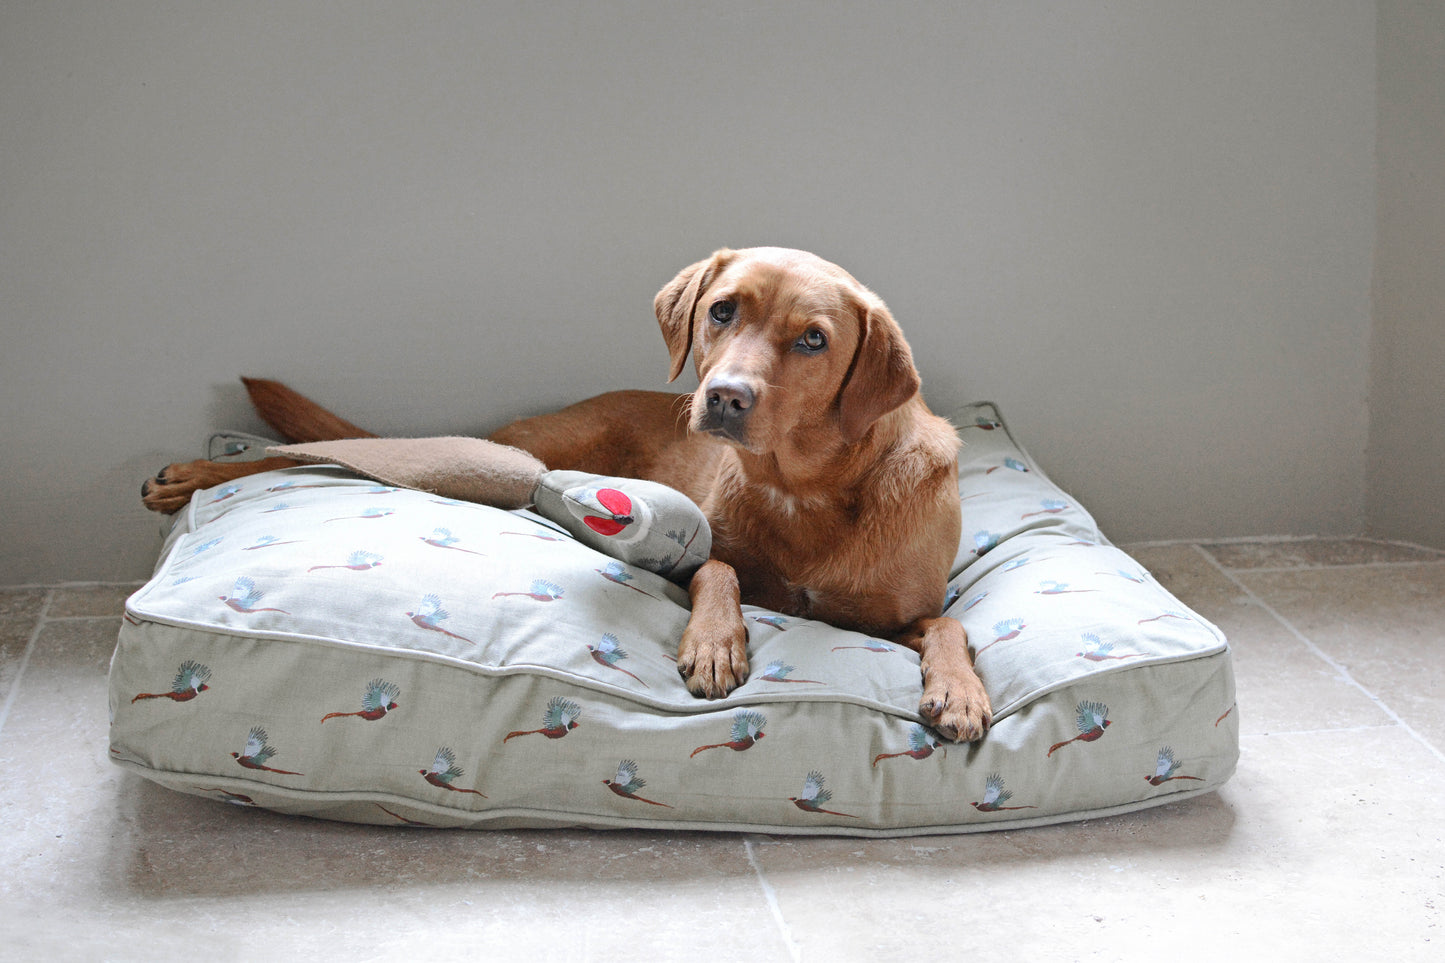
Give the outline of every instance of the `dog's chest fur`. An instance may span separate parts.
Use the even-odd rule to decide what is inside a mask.
[[[905,587],[930,560],[918,557],[920,545],[915,539],[899,538],[898,526],[881,523],[897,516],[901,501],[912,501],[905,492],[882,490],[862,479],[849,486],[798,493],[747,476],[738,465],[724,465],[718,483],[702,506],[713,529],[713,554],[737,570],[743,603],[765,607],[798,617],[818,619],[837,626],[888,635],[917,617]]]

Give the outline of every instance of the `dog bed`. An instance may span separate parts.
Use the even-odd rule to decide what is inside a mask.
[[[746,606],[752,674],[725,700],[701,701],[686,692],[675,667],[676,644],[688,617],[686,591],[658,573],[585,545],[555,521],[529,511],[507,511],[378,484],[335,466],[309,466],[252,476],[196,495],[174,523],[153,578],[129,599],[110,673],[110,755],[119,766],[177,790],[235,804],[362,823],[440,827],[643,827],[805,834],[905,835],[1017,828],[1136,810],[1214,790],[1232,774],[1238,753],[1233,673],[1226,639],[1102,536],[1089,514],[1051,482],[1015,441],[993,405],[978,403],[952,415],[965,444],[959,460],[964,532],[949,586],[947,612],[964,623],[995,712],[993,729],[976,745],[945,744],[921,723],[918,656],[888,641]],[[252,442],[229,437],[213,444],[213,453],[237,453]]]

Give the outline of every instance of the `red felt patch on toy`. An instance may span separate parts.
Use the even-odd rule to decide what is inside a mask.
[[[610,518],[588,515],[583,520],[588,527],[604,536],[615,536],[633,522],[631,501],[625,494],[617,490],[604,488],[597,491],[597,501],[611,514]]]

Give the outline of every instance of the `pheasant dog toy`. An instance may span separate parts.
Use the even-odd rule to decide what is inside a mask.
[[[541,461],[522,450],[480,439],[463,437],[437,437],[416,439],[366,438],[269,447],[267,453],[309,463],[334,464],[387,485],[422,490],[445,497],[511,510],[530,507],[590,547],[628,563],[684,584],[711,554],[711,531],[701,510],[690,498],[674,489],[648,480],[611,478],[574,471],[549,471]]]

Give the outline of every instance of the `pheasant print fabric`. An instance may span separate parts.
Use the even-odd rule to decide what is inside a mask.
[[[220,801],[358,822],[422,827],[633,826],[819,834],[892,835],[1016,828],[1140,808],[1213,790],[1231,775],[1237,756],[1238,719],[1229,649],[1223,637],[1102,536],[1090,516],[1017,445],[995,408],[976,404],[952,418],[966,444],[959,461],[964,528],[944,606],[965,625],[996,712],[994,729],[975,747],[944,743],[915,714],[921,687],[917,654],[888,641],[746,606],[752,674],[725,700],[696,700],[683,687],[674,658],[688,614],[684,577],[706,533],[632,481],[555,473],[534,512],[510,512],[377,484],[336,467],[312,466],[253,476],[198,495],[175,523],[154,578],[130,599],[111,672],[111,758],[165,786]]]

